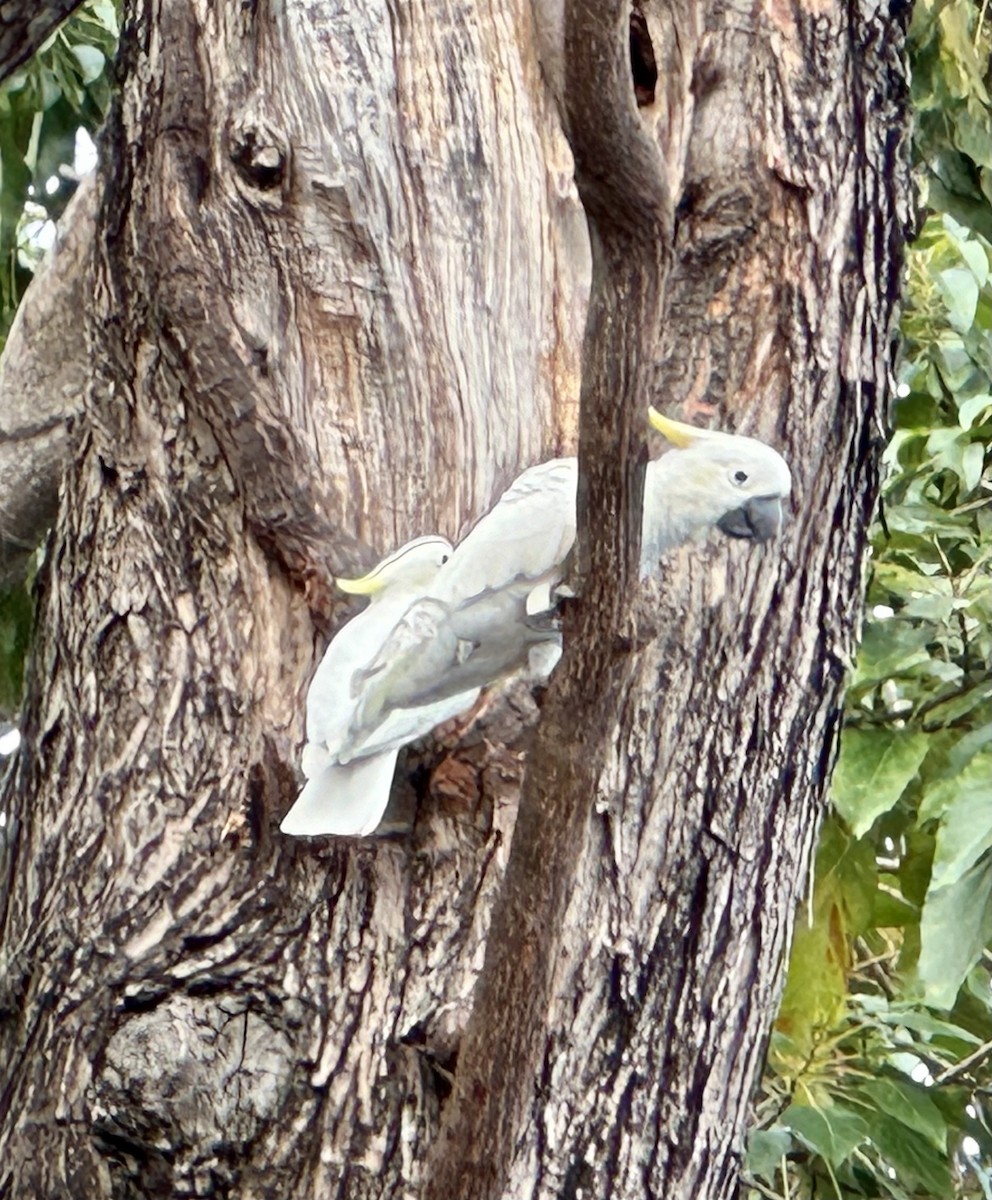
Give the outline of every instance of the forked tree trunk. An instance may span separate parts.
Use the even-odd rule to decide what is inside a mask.
[[[905,120],[899,20],[870,4],[636,6],[629,95],[616,88],[628,51],[627,11],[613,3],[584,31],[583,6],[395,4],[134,0],[124,30],[122,101],[104,140],[105,186],[84,320],[94,373],[79,420],[42,579],[22,748],[3,792],[0,1196],[111,1197],[589,1197],[715,1200],[734,1191],[746,1117],[828,774],[841,680],[856,628],[901,246]],[[328,577],[422,532],[462,533],[522,466],[575,446],[591,253],[561,113],[579,157],[578,181],[599,240],[583,396],[581,584],[561,673],[552,683],[476,1010],[459,1059],[494,902],[505,869],[535,705],[518,684],[468,730],[407,754],[396,789],[413,827],[396,837],[310,844],[283,839],[276,825],[293,798],[306,683],[344,607],[334,603]],[[775,442],[794,465],[794,520],[776,546],[691,548],[668,558],[662,582],[612,601],[608,579],[625,579],[623,522],[636,505],[639,412],[649,403]],[[649,222],[612,161],[625,136],[639,141],[663,185]],[[615,435],[604,382],[620,363]]]

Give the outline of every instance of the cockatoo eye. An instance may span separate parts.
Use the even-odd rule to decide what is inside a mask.
[[[446,563],[449,559],[449,556],[445,554],[441,556],[441,563],[442,565]]]
[[[732,474],[732,480],[735,484],[740,485],[747,483],[749,477],[746,471],[739,469]]]

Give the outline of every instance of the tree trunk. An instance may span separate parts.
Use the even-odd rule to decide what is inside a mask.
[[[84,317],[92,371],[42,576],[21,750],[5,783],[0,834],[0,1196],[413,1197],[465,1169],[460,1196],[725,1198],[734,1190],[744,1125],[831,760],[840,683],[855,631],[900,257],[905,119],[898,19],[868,5],[804,10],[690,4],[676,16],[637,5],[630,113],[656,141],[675,219],[643,264],[611,260],[631,286],[670,264],[660,354],[644,359],[658,328],[634,340],[644,394],[624,390],[620,468],[587,444],[591,369],[624,305],[650,313],[635,291],[614,295],[587,333],[583,394],[584,530],[586,581],[537,745],[507,892],[479,994],[501,1020],[474,1019],[463,1061],[456,1061],[507,856],[535,704],[521,684],[504,691],[464,736],[430,741],[401,760],[395,801],[415,818],[400,836],[311,844],[283,839],[276,826],[293,798],[306,686],[331,630],[350,610],[333,599],[328,577],[422,532],[462,533],[524,465],[576,447],[582,342],[592,257],[559,108],[578,147],[583,76],[573,68],[575,7],[467,6],[135,0],[124,30],[122,99],[103,141],[105,185]],[[616,533],[637,492],[635,408],[649,403],[775,442],[794,466],[796,519],[775,547],[692,548],[668,559],[663,582],[600,622],[607,573],[627,552]],[[491,1141],[496,1095],[484,1078],[519,999],[493,967],[517,954],[549,964],[528,1004],[534,1058],[503,1072],[513,1120]],[[506,917],[549,882],[535,848],[554,843],[554,752],[581,742],[560,767],[590,782],[570,803],[555,925],[519,930]],[[611,691],[589,693],[567,729],[576,680],[609,659]],[[596,163],[581,159],[579,179],[594,222]]]

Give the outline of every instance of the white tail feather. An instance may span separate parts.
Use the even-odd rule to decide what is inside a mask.
[[[296,801],[283,819],[280,828],[283,833],[293,836],[359,836],[371,833],[379,824],[388,802],[398,751],[393,749],[380,754],[354,761],[346,765],[335,763],[328,765],[308,780]]]

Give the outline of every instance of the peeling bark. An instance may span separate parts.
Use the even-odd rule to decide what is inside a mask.
[[[237,0],[136,0],[125,24],[122,100],[106,134],[107,189],[97,223],[92,295],[83,312],[91,369],[47,562],[20,749],[0,801],[0,1195],[415,1198],[461,1156],[468,1183],[456,1195],[722,1198],[733,1193],[745,1117],[830,765],[841,677],[856,625],[899,258],[905,119],[898,19],[871,5],[791,10],[688,3],[683,15],[637,4],[658,68],[653,102],[646,57],[625,65],[625,121],[654,138],[674,212],[649,218],[670,229],[644,261],[597,243],[597,292],[605,328],[632,338],[616,421],[602,391],[609,337],[592,333],[585,352],[581,433],[585,494],[581,600],[570,612],[569,651],[545,703],[513,857],[520,887],[550,882],[541,854],[567,867],[547,912],[565,914],[556,928],[488,928],[510,843],[536,703],[521,685],[497,696],[469,728],[456,724],[407,754],[396,779],[394,836],[312,845],[282,839],[276,827],[294,795],[305,689],[331,630],[349,611],[328,592],[328,574],[432,529],[456,537],[524,465],[575,446],[590,250],[556,98],[578,146],[585,81],[561,21],[518,5],[243,5]],[[775,441],[795,466],[797,518],[779,546],[682,551],[628,616],[605,583],[635,552],[620,534],[636,509],[641,435],[633,411],[648,401]],[[499,1030],[476,1029],[458,1057],[483,957],[532,966],[536,1077],[520,1072],[501,1162],[471,1175],[481,1145],[432,1146],[490,1098],[472,1083]],[[667,268],[667,316],[638,335],[607,289],[625,278],[630,311],[651,315]],[[592,220],[611,220],[612,198],[597,213],[596,151],[578,171]],[[584,671],[582,757],[554,758],[577,740],[567,705]],[[644,247],[644,223],[623,244]]]

